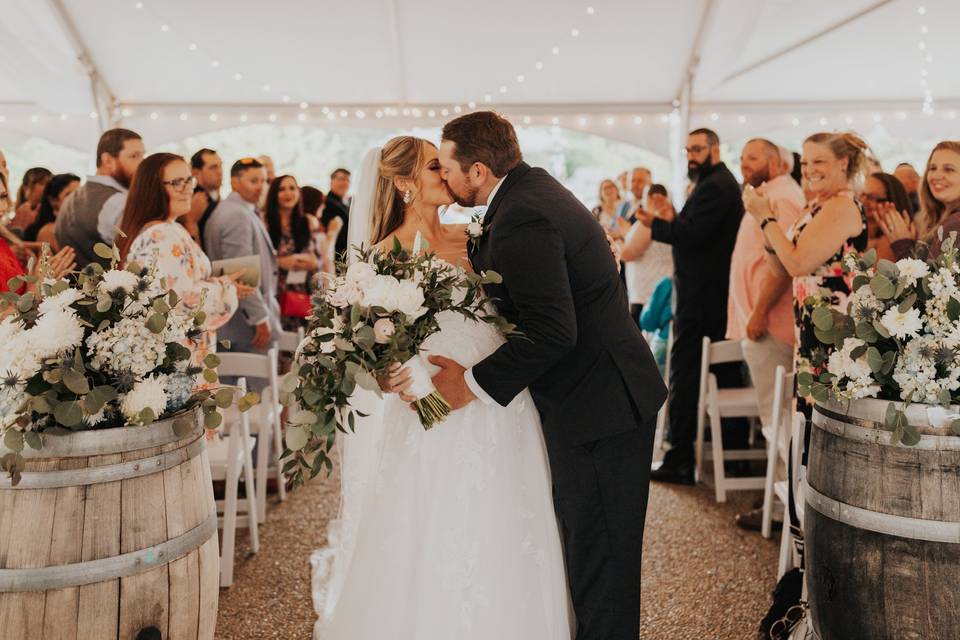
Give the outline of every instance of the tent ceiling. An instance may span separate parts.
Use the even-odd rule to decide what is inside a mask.
[[[960,89],[949,64],[960,56],[955,28],[960,22],[960,4],[954,0],[647,0],[488,0],[477,5],[431,0],[278,1],[238,0],[198,3],[187,0],[121,0],[107,5],[100,0],[0,0],[0,37],[6,53],[0,75],[0,136],[35,134],[88,150],[99,132],[87,66],[78,62],[77,48],[84,46],[117,103],[114,107],[125,125],[142,131],[151,143],[162,143],[206,130],[269,120],[323,126],[401,126],[437,124],[453,115],[454,105],[489,104],[519,120],[596,132],[666,152],[668,127],[660,121],[680,94],[690,62],[696,62],[692,96],[693,121],[713,122],[723,135],[737,135],[744,115],[766,130],[788,127],[795,117],[812,126],[825,117],[835,120],[856,110],[907,111],[912,122],[923,98],[922,68],[941,114],[960,107]],[[375,112],[398,108],[377,120]]]

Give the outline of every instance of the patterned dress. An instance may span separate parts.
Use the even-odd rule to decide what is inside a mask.
[[[308,293],[312,292],[311,282],[315,274],[307,273],[305,282],[290,283],[287,278],[290,273],[280,267],[277,293],[278,299],[282,301],[285,291]],[[295,240],[292,235],[291,231],[288,227],[282,229],[280,241],[277,250],[278,257],[286,257],[297,253]],[[281,327],[286,331],[296,332],[298,328],[307,326],[307,318],[289,316],[281,316]],[[301,253],[314,253],[313,240]]]
[[[207,339],[196,345],[185,345],[195,351],[194,363],[201,363],[215,337],[216,330],[228,322],[238,308],[237,288],[227,276],[213,277],[210,260],[184,227],[174,222],[164,222],[143,229],[132,242],[127,259],[149,267],[156,266],[156,278],[166,278],[166,285],[178,295],[181,308],[190,313],[200,308],[206,313],[205,328],[207,332]]]
[[[851,198],[860,211],[863,228],[859,235],[847,239],[839,250],[811,274],[794,278],[793,283],[796,347],[794,362],[796,373],[808,372],[817,377],[825,366],[831,349],[819,341],[815,335],[812,314],[815,307],[826,306],[845,312],[848,298],[851,292],[851,282],[843,275],[842,264],[844,256],[851,251],[863,252],[867,249],[868,237],[865,212],[861,204],[848,191],[841,194]],[[795,224],[788,235],[795,247],[804,229],[822,209],[822,204],[813,203]],[[797,395],[797,410],[802,412],[810,420],[813,405],[811,399]]]

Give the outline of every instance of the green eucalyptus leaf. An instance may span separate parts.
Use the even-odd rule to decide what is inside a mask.
[[[885,424],[889,426],[895,426],[897,420],[897,416],[898,410],[893,402],[889,402],[886,408],[885,413]]]
[[[165,314],[155,313],[146,321],[146,326],[152,333],[157,334],[162,333],[166,326],[167,322],[167,318]]]
[[[898,309],[901,313],[905,313],[915,306],[917,299],[917,293],[911,293],[898,305]]]
[[[4,434],[3,441],[6,448],[16,453],[23,451],[25,443],[23,432],[17,429],[11,429],[6,430]]]
[[[222,415],[217,411],[212,411],[214,412],[208,413],[204,416],[204,423],[206,428],[211,429],[215,429],[219,427],[222,423],[223,419]]]
[[[138,417],[139,424],[146,425],[153,423],[156,419],[156,415],[154,411],[150,408],[144,408],[140,413]]]
[[[309,440],[309,432],[303,427],[299,425],[289,425],[286,431],[285,438],[286,446],[292,451],[298,451],[304,448]]]
[[[73,427],[78,426],[82,423],[83,415],[82,409],[78,401],[66,401],[57,404],[54,410],[54,417],[57,423],[65,427]]]
[[[497,272],[492,270],[488,270],[481,273],[481,280],[482,284],[501,284],[503,280],[502,276]]]
[[[815,327],[824,331],[830,331],[834,325],[833,315],[830,309],[826,307],[816,307],[812,313],[812,319]]]
[[[95,254],[99,257],[105,260],[111,260],[113,257],[113,250],[107,245],[101,242],[99,242],[94,245],[93,249]]]
[[[892,336],[889,332],[882,324],[879,320],[874,320],[872,324],[873,327],[880,337],[888,339]]]
[[[880,337],[878,333],[871,323],[866,321],[856,324],[856,336],[865,342],[871,344],[877,341]]]
[[[908,424],[903,425],[903,433],[901,439],[901,443],[907,446],[914,446],[919,443],[921,439],[921,435],[916,427]]]
[[[232,405],[234,397],[234,389],[224,388],[217,391],[215,395],[215,400],[216,404],[219,408],[226,409]]]
[[[27,431],[23,433],[25,443],[32,449],[38,451],[42,449],[42,441],[41,436],[38,432],[34,431]]]
[[[216,371],[209,369],[205,369],[202,374],[205,381],[212,384],[218,382],[218,377]]]
[[[873,266],[877,261],[877,252],[875,248],[871,248],[862,254],[861,259],[864,264],[864,268],[867,269]]]
[[[798,384],[808,386],[814,382],[814,378],[811,372],[807,371],[803,371],[797,374],[797,378]]]
[[[811,394],[818,403],[825,403],[829,401],[830,397],[829,389],[821,383],[814,383],[810,388]]]
[[[210,369],[214,369],[218,367],[221,363],[221,359],[214,353],[210,353],[204,358],[203,363],[206,367]]]
[[[870,346],[866,352],[867,362],[874,374],[880,374],[884,365],[884,360],[883,356],[877,348]]]
[[[193,431],[194,422],[190,419],[181,417],[174,420],[173,425],[173,431],[178,437],[183,438],[189,435]]]
[[[880,259],[877,264],[877,273],[882,275],[894,283],[899,277],[899,269],[894,263],[886,259]]]
[[[897,351],[888,351],[883,354],[881,372],[884,375],[889,375],[895,366],[897,357]]]
[[[892,281],[887,277],[881,274],[878,274],[871,279],[870,284],[872,291],[879,300],[885,300],[893,298],[896,292],[896,287]]]
[[[863,356],[866,352],[869,347],[865,344],[866,345],[861,345],[851,350],[850,354],[851,360],[857,360]]]
[[[960,436],[960,418],[952,421],[950,425],[950,431],[952,435],[956,436]]]
[[[960,302],[955,298],[951,297],[947,302],[946,311],[949,319],[953,322],[957,322],[960,318]]]
[[[63,371],[63,384],[72,392],[78,395],[82,395],[88,393],[90,389],[86,376],[71,368]]]
[[[824,331],[818,327],[814,327],[814,331],[815,335],[819,341],[825,344],[832,345],[835,341],[835,337],[833,331],[831,330]]]

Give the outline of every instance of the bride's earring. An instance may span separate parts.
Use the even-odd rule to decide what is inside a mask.
[[[410,190],[406,190],[403,194],[402,199],[404,203],[405,204],[409,204],[411,200],[411,194]]]

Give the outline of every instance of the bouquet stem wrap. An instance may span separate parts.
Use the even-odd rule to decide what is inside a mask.
[[[418,354],[401,366],[410,370],[412,383],[408,393],[417,399],[413,404],[424,428],[428,430],[437,424],[444,421],[453,409],[436,389],[432,382],[432,374],[423,358]]]

